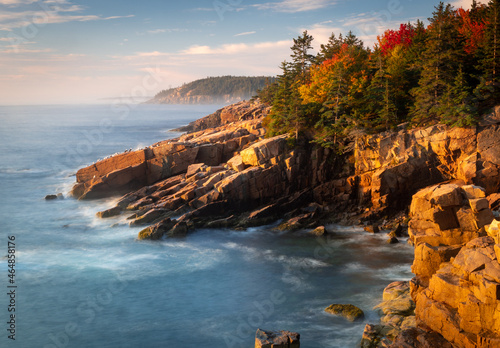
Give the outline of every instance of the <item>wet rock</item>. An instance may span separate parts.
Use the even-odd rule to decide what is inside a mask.
[[[392,231],[391,230],[390,236],[393,237],[402,237],[403,235],[404,228],[403,228],[402,224],[398,224],[396,228]]]
[[[154,225],[148,227],[139,232],[138,237],[139,240],[158,240],[162,238],[164,234],[171,230],[176,224],[176,221],[169,218],[167,218],[159,222]]]
[[[300,348],[300,334],[295,332],[285,331],[265,331],[257,328],[255,343],[255,348]]]
[[[351,304],[333,304],[331,305],[325,309],[325,312],[339,316],[341,316],[345,318],[350,321],[355,321],[364,318],[364,312],[359,308]]]
[[[96,216],[100,218],[107,218],[116,216],[121,214],[122,210],[119,206],[117,206],[112,208],[96,213]]]
[[[326,234],[326,230],[324,226],[320,226],[309,232],[309,234],[316,236],[322,236]]]
[[[291,231],[297,230],[303,228],[304,228],[306,223],[308,222],[311,217],[311,214],[302,214],[300,215],[292,218],[280,224],[277,228],[279,230],[286,231],[284,230]]]
[[[388,244],[395,244],[399,243],[399,242],[398,238],[397,238],[393,236],[391,236],[387,241]]]
[[[162,209],[151,209],[144,214],[138,217],[134,220],[130,222],[129,226],[138,226],[152,223],[159,220],[160,219],[165,216],[168,212],[168,210]]]
[[[387,337],[388,333],[392,330],[389,326],[381,325],[367,324],[364,329],[360,346],[362,348],[368,348],[387,347],[391,342]]]
[[[364,227],[364,229],[366,232],[373,233],[378,233],[380,232],[379,225],[377,224],[372,224],[374,225],[369,225]]]
[[[50,200],[54,200],[58,199],[57,195],[46,195],[45,198],[45,200],[49,201]]]
[[[179,222],[173,226],[166,234],[169,237],[183,237],[187,235],[188,231],[188,226],[186,222]]]

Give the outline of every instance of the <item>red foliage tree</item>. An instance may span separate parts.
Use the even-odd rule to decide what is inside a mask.
[[[488,21],[482,19],[474,20],[472,16],[470,10],[466,10],[459,8],[456,12],[459,22],[458,30],[459,32],[465,40],[465,45],[464,49],[467,54],[474,54],[480,45],[484,38],[484,31]]]
[[[415,36],[416,32],[412,25],[408,24],[401,24],[399,30],[386,30],[382,37],[378,36],[377,38],[379,47],[381,51],[384,56],[388,54],[398,45],[403,45],[404,47],[408,47],[411,45],[413,37]]]

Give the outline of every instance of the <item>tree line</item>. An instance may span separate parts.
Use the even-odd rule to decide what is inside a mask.
[[[226,95],[230,95],[236,97],[248,98],[255,94],[257,90],[262,88],[267,84],[274,82],[275,78],[271,77],[261,76],[256,77],[238,76],[222,76],[218,77],[209,77],[188,83],[178,88],[172,88],[165,90],[163,90],[156,94],[155,99],[166,97],[179,93],[183,96],[187,94],[194,96],[210,96],[217,97]]]
[[[311,54],[313,37],[306,31],[294,40],[291,49],[291,62],[285,61],[281,64],[281,72],[274,83],[268,83],[258,94],[261,100],[272,105],[272,111],[264,121],[270,135],[289,133],[297,138],[301,135],[311,138],[320,145],[341,150],[347,138],[359,132],[378,132],[390,129],[407,122],[411,127],[439,123],[464,127],[476,125],[481,115],[489,112],[500,100],[500,0],[491,0],[487,5],[479,4],[474,0],[470,10],[456,9],[449,4],[438,3],[426,27],[422,21],[401,24],[398,30],[388,30],[377,38],[377,42],[372,49],[365,47],[362,41],[351,32],[337,36],[333,33],[316,55]]]

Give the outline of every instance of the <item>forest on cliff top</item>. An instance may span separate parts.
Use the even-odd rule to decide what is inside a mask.
[[[249,98],[255,94],[257,90],[263,88],[268,83],[273,83],[275,78],[263,76],[254,77],[240,76],[221,76],[219,77],[209,77],[193,81],[185,84],[180,87],[163,90],[156,94],[153,100],[160,100],[164,98],[173,97],[200,96],[221,97],[227,95],[234,97],[238,97],[242,99]]]
[[[470,10],[456,9],[449,4],[438,3],[426,27],[422,21],[401,24],[398,30],[386,30],[384,34],[379,36],[373,48],[367,48],[352,32],[337,36],[333,33],[326,44],[322,44],[318,55],[311,54],[313,37],[306,31],[294,41],[291,51],[291,62],[285,61],[281,64],[282,72],[275,82],[267,84],[258,94],[262,101],[272,105],[272,111],[264,122],[269,135],[289,133],[296,136],[305,135],[320,145],[341,151],[345,143],[356,134],[378,132],[394,128],[401,123],[417,126],[439,123],[464,127],[476,125],[481,115],[490,112],[500,99],[500,0],[491,0],[487,5],[479,4],[474,0]]]

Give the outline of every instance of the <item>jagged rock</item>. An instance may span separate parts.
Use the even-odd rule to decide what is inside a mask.
[[[369,225],[364,227],[364,229],[366,232],[373,233],[379,233],[380,231],[379,226],[376,224],[372,224],[374,225]]]
[[[362,348],[368,348],[387,347],[391,341],[386,337],[392,329],[391,327],[383,325],[379,325],[367,324],[364,329],[360,346]]]
[[[255,348],[300,348],[300,334],[295,332],[285,331],[265,331],[257,328],[255,343]]]
[[[122,208],[118,206],[111,208],[103,211],[101,212],[96,213],[96,216],[100,218],[107,218],[115,216],[120,215],[122,211]]]
[[[326,230],[324,226],[320,226],[309,232],[309,234],[316,236],[322,236],[326,234]]]
[[[129,226],[138,226],[152,223],[159,220],[160,219],[165,216],[166,213],[168,213],[168,210],[155,208],[148,211],[144,214],[138,217],[134,220],[130,222]]]
[[[458,348],[480,347],[494,347],[500,344],[500,316],[499,311],[500,267],[495,247],[498,223],[495,219],[492,223],[493,216],[485,199],[485,192],[481,188],[470,186],[445,185],[427,188],[414,195],[411,207],[410,235],[415,243],[415,259],[411,270],[417,275],[411,282],[411,292],[416,304],[415,314],[418,326],[430,329],[438,333]],[[452,223],[445,221],[445,218],[451,219]]]
[[[292,218],[280,224],[277,228],[277,229],[281,230],[285,230],[292,231],[297,230],[303,228],[305,223],[311,218],[312,214],[308,213],[309,214],[302,214],[298,216]]]
[[[203,169],[207,167],[204,163],[197,163],[188,166],[186,174],[186,178],[189,178],[195,174],[199,172],[203,171]]]
[[[253,166],[257,166],[262,165],[271,161],[271,159],[276,157],[283,153],[286,145],[286,141],[287,135],[282,135],[262,140],[252,145],[246,149],[240,152],[241,157],[242,161],[245,165]]]
[[[166,234],[169,237],[183,237],[187,235],[188,231],[188,227],[187,223],[182,221],[183,222],[179,222],[172,227]]]
[[[419,328],[413,327],[403,331],[395,338],[393,342],[389,347],[390,348],[453,348],[453,345],[442,337],[442,336],[434,332],[429,332]]]
[[[236,155],[227,161],[227,165],[235,171],[238,172],[244,171],[246,167],[244,163],[243,162],[241,155]]]
[[[170,218],[166,218],[152,226],[146,228],[139,232],[138,237],[139,240],[143,240],[147,239],[152,240],[157,240],[163,238],[164,234],[171,230],[177,223],[175,220],[171,220]]]
[[[133,167],[145,162],[146,158],[145,150],[136,151],[119,154],[98,162],[90,166],[81,169],[76,172],[77,183],[84,183],[96,178],[104,176],[112,172],[129,167]]]
[[[399,241],[397,237],[393,236],[391,236],[387,241],[388,244],[395,244],[399,243]]]
[[[351,304],[333,304],[331,305],[325,309],[325,312],[339,316],[340,316],[344,317],[350,321],[355,321],[364,318],[364,312],[359,308]]]

